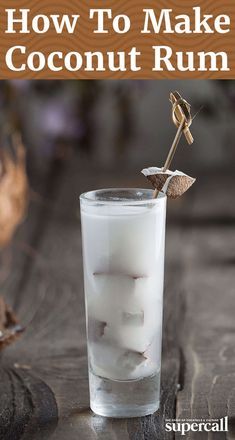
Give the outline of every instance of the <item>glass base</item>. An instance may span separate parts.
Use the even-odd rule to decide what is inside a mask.
[[[115,381],[97,376],[91,372],[89,373],[90,395],[90,407],[95,414],[106,417],[121,418],[139,417],[152,414],[159,409],[160,383],[160,372],[150,377],[129,381]]]

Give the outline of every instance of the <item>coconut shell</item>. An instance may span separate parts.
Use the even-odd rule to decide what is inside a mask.
[[[21,223],[25,216],[28,203],[28,183],[25,166],[25,150],[22,144],[18,140],[16,145],[14,145],[15,149],[16,160],[14,160],[10,153],[6,149],[1,149],[0,162],[1,173],[0,178],[0,247],[6,246],[10,241],[18,225]]]
[[[9,306],[5,303],[4,299],[0,296],[0,350],[4,349],[7,346],[16,340],[21,334],[24,330],[24,328],[19,324],[17,319],[15,315]]]
[[[169,198],[175,199],[179,197],[183,194],[192,186],[196,179],[177,171],[173,172],[169,171],[164,172],[160,171],[153,173],[147,170],[142,171],[143,173],[152,184],[154,188],[159,191],[163,191]]]

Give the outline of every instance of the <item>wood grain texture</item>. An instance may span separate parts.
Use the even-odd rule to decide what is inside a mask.
[[[234,434],[235,400],[234,371],[235,355],[233,345],[234,331],[233,268],[235,261],[232,221],[235,215],[230,193],[226,190],[233,181],[227,176],[222,187],[218,187],[214,179],[196,184],[191,193],[178,202],[170,202],[167,234],[163,345],[161,408],[155,415],[143,418],[115,420],[95,416],[89,409],[81,247],[78,196],[82,191],[97,187],[120,186],[142,186],[146,184],[140,176],[94,170],[88,177],[86,164],[75,158],[69,163],[53,164],[44,183],[35,188],[43,197],[32,202],[28,219],[15,238],[11,251],[10,266],[1,284],[5,296],[14,307],[27,329],[21,340],[5,351],[1,363],[0,390],[0,425],[6,440],[11,428],[16,426],[12,439],[24,439],[23,426],[29,425],[30,439],[75,440],[107,440],[173,440],[175,435],[165,432],[165,418],[200,416],[218,417],[229,414],[231,438]],[[216,189],[217,203],[210,203],[212,189]],[[13,418],[14,408],[18,409]],[[55,427],[58,412],[58,423]]]
[[[47,385],[39,379],[29,373],[6,365],[1,370],[1,389],[0,418],[0,438],[6,440],[14,440],[23,439],[27,440],[34,439],[42,440],[47,439],[54,430],[58,419],[57,405],[53,394]]]
[[[198,0],[196,6],[201,7],[202,19],[204,14],[212,14],[215,20],[217,16],[226,14],[230,16],[231,23],[229,31],[222,34],[215,31],[215,27],[212,20],[209,23],[211,27],[212,33],[205,33],[202,25],[202,32],[194,33],[195,23],[194,0],[181,0],[180,4],[173,0],[159,0],[157,4],[155,0],[142,1],[122,0],[110,0],[108,6],[112,11],[113,18],[120,14],[125,14],[130,18],[131,24],[129,31],[121,34],[113,31],[112,20],[104,19],[106,33],[94,33],[97,28],[97,20],[89,20],[90,10],[95,4],[91,1],[80,0],[79,4],[74,0],[70,0],[69,4],[64,0],[32,0],[24,1],[19,4],[19,0],[11,0],[11,8],[29,8],[28,27],[31,33],[5,33],[7,26],[7,15],[4,10],[9,8],[9,2],[2,0],[0,7],[0,54],[1,68],[0,73],[1,79],[13,78],[22,79],[120,79],[128,78],[139,79],[206,79],[217,78],[223,79],[234,78],[235,67],[234,36],[235,7],[233,0],[227,0],[226,5],[218,0]],[[39,14],[46,14],[49,18],[51,14],[59,14],[80,15],[76,28],[73,34],[64,31],[62,35],[56,33],[52,20],[50,20],[50,29],[44,33],[35,33],[32,29],[32,19]],[[171,21],[173,33],[166,33],[164,24],[159,33],[155,33],[150,22],[149,27],[150,33],[140,33],[144,28],[146,8],[154,10],[158,21],[162,9],[172,9]],[[201,51],[206,53],[212,51],[216,53],[224,50],[228,55],[228,70],[221,71],[222,64],[220,59],[217,70],[211,71],[211,62],[210,57],[206,57],[206,66],[208,70],[200,69],[200,59],[198,55]],[[47,58],[50,52],[61,51],[64,57],[66,53],[77,51],[82,62],[72,62],[72,66],[66,69],[65,64],[56,57],[55,66],[63,69],[55,71],[49,69]],[[168,70],[163,62],[161,66],[162,70],[154,70],[155,60],[154,46],[167,46],[172,49],[171,61],[173,70]],[[97,70],[96,63],[93,71],[87,68],[85,52],[94,52],[99,51],[103,54],[104,62],[104,69]],[[41,70],[36,71],[29,68],[27,62],[28,55],[35,50],[44,53],[46,61]],[[19,69],[24,62],[27,68],[19,70],[12,71],[6,61],[6,54],[8,50],[17,45],[26,46],[26,56],[18,50],[13,54],[13,64]],[[174,18],[185,13],[190,17],[191,24],[189,33],[174,33],[175,24],[183,22]],[[134,46],[140,54],[137,58],[136,69],[131,68],[129,53]],[[125,51],[125,69],[120,70],[117,53]],[[177,59],[177,52],[184,52],[183,66],[184,70],[179,70]],[[115,69],[110,67],[107,52],[115,52]],[[194,62],[189,72],[187,52],[194,51]],[[96,0],[95,7],[102,9],[104,5],[102,0]],[[35,61],[35,69],[39,65]],[[165,50],[161,55],[165,56]],[[17,30],[21,29],[18,24]],[[227,25],[224,29],[228,29]]]
[[[185,362],[184,373],[184,387],[177,395],[177,418],[199,418],[218,419],[226,415],[230,417],[229,437],[225,433],[213,434],[201,434],[201,438],[218,438],[222,440],[227,438],[234,438],[234,425],[235,403],[234,399],[235,387],[235,364],[234,339],[235,329],[234,312],[235,308],[234,299],[234,232],[233,227],[226,226],[218,220],[222,215],[229,218],[230,213],[235,214],[234,205],[231,204],[229,191],[222,196],[221,189],[212,203],[209,202],[213,189],[212,184],[207,184],[203,198],[209,200],[206,207],[207,215],[214,215],[214,224],[203,228],[196,226],[187,229],[184,233],[184,246],[183,250],[185,263],[183,281],[183,288],[185,292],[186,311],[181,333],[181,348]],[[201,193],[197,192],[192,209],[192,217],[196,216],[204,203],[201,199]],[[191,433],[189,439],[198,438],[198,433]],[[227,189],[233,181],[226,178]]]

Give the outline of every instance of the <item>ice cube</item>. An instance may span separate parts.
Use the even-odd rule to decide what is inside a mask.
[[[117,343],[122,347],[129,350],[139,352],[144,352],[147,348],[155,331],[155,328],[153,328],[151,333],[146,331],[143,326],[139,327],[133,326],[119,326],[121,327],[111,329],[108,327],[105,328],[104,334],[104,338],[111,339],[112,335],[116,339]]]
[[[117,299],[121,299],[120,294],[123,298],[123,294],[128,293],[134,293],[135,286],[136,274],[132,275],[132,274],[121,273],[115,272],[109,272],[105,273],[93,273],[94,288],[97,294],[106,294],[114,296]]]
[[[122,314],[122,323],[123,325],[136,326],[142,326],[144,323],[144,313],[142,309],[141,311],[137,312],[131,312],[123,311]]]
[[[149,359],[142,353],[132,351],[128,350],[118,360],[118,362],[122,370],[122,371],[126,371],[126,377],[128,374],[128,379],[132,379],[132,380],[136,379],[150,376],[157,372],[158,368],[156,364]]]
[[[151,376],[155,374],[159,371],[160,371],[160,364],[156,364],[147,359],[139,365],[137,367],[132,374],[132,379],[137,379]]]
[[[136,298],[143,302],[144,306],[148,303],[151,307],[152,306],[152,302],[160,301],[162,300],[163,290],[163,277],[159,277],[157,275],[146,277],[140,277],[136,278],[135,287],[135,294]]]
[[[112,324],[116,324],[121,323],[122,310],[124,305],[130,301],[135,305],[135,299],[131,300],[135,293],[136,279],[129,275],[104,273],[93,274],[92,284],[89,282],[90,290],[87,295],[87,303],[88,315],[94,317],[98,320]]]
[[[90,317],[88,321],[88,337],[89,341],[98,341],[104,334],[104,330],[107,324],[106,322],[99,321],[96,319],[92,317]]]
[[[120,366],[118,363],[118,359],[125,353],[125,349],[118,347],[106,342],[101,341],[99,342],[89,344],[89,357],[90,365],[92,370],[96,375],[112,379],[117,379],[125,377],[125,371],[120,371]]]
[[[87,306],[89,319],[94,319],[98,321],[107,323],[104,329],[104,339],[108,341],[112,341],[121,347],[130,350],[140,352],[144,352],[151,342],[155,334],[161,326],[162,312],[162,302],[157,292],[155,279],[152,277],[143,277],[137,276],[98,273],[93,276],[92,294],[87,296]]]
[[[132,380],[148,376],[154,374],[157,370],[157,366],[149,360],[141,353],[126,350],[108,343],[98,342],[90,345],[89,352],[90,365],[92,370],[96,375],[114,380]]]
[[[147,348],[143,354],[145,357],[153,363],[157,365],[160,365],[161,357],[161,330],[160,328],[159,332],[156,332],[152,341]]]
[[[132,351],[128,350],[127,352],[126,350],[122,356],[118,358],[118,362],[120,366],[126,370],[129,370],[130,372],[139,366],[141,363],[146,361],[146,359],[143,355],[142,353]]]
[[[145,352],[155,338],[156,342],[156,350],[161,341],[162,313],[162,305],[157,301],[151,305],[146,302],[146,303],[143,311],[136,311],[133,306],[133,312],[127,311],[128,309],[122,312],[121,321],[118,321],[118,317],[112,322],[108,323],[104,330],[104,339],[110,341],[115,341],[117,345],[118,345],[132,351]],[[123,321],[123,316],[125,317],[124,322]]]

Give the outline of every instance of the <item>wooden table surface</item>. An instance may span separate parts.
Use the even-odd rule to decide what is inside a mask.
[[[201,175],[191,191],[178,201],[168,203],[163,344],[161,409],[154,415],[136,419],[107,419],[96,416],[89,410],[87,367],[80,226],[78,196],[82,191],[106,186],[146,186],[143,178],[134,173],[105,172],[94,168],[89,176],[87,165],[77,157],[63,165],[55,161],[39,180],[32,176],[33,191],[28,216],[17,232],[11,246],[2,255],[0,276],[1,292],[12,306],[26,329],[22,338],[4,351],[0,361],[0,440],[36,439],[69,440],[145,440],[155,440],[181,438],[165,431],[165,419],[170,418],[219,418],[229,415],[229,434],[194,433],[183,438],[198,439],[235,439],[235,240],[234,227],[235,223],[234,178],[228,174],[219,179],[214,175]]]

